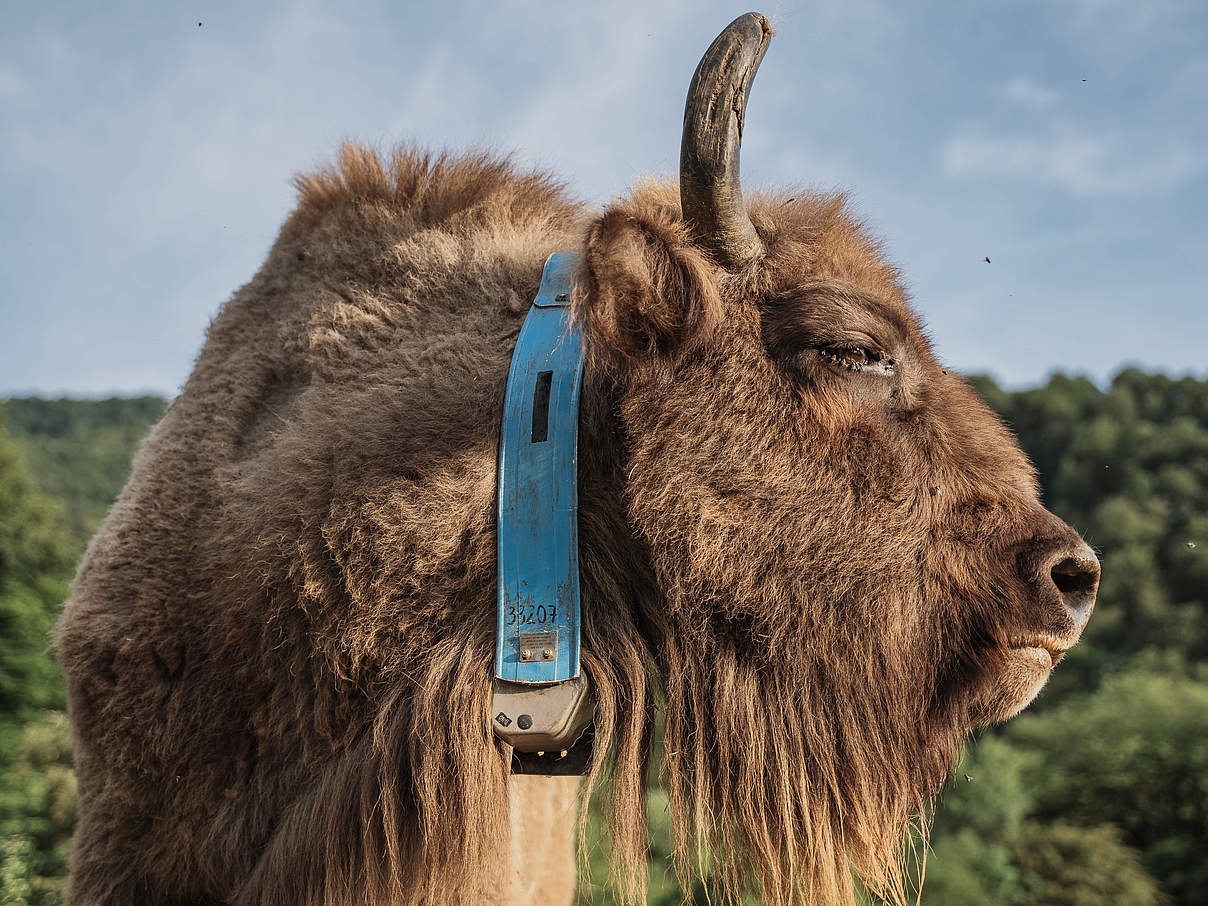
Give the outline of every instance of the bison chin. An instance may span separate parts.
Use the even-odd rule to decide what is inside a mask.
[[[1003,654],[1001,666],[994,679],[981,694],[974,698],[970,711],[970,721],[973,727],[983,727],[1006,721],[1023,711],[1038,695],[1048,680],[1055,662],[1053,655],[1042,646],[1019,646],[1010,648]]]

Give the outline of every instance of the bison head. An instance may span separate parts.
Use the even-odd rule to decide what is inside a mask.
[[[794,902],[801,891],[841,900],[848,886],[848,858],[874,886],[893,892],[906,823],[950,771],[957,746],[971,727],[1010,718],[1035,698],[1056,662],[1077,640],[1093,607],[1100,569],[1094,554],[1073,529],[1042,507],[1034,470],[1002,424],[963,380],[939,364],[895,272],[838,196],[762,194],[744,206],[736,168],[746,94],[771,32],[764,18],[753,13],[736,20],[705,54],[688,93],[679,187],[649,184],[602,214],[587,237],[584,290],[578,304],[598,382],[612,382],[626,516],[646,555],[656,591],[644,614],[666,691],[666,770],[682,838],[708,841],[726,887],[757,878],[766,902]]]

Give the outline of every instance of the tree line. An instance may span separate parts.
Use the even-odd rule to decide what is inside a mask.
[[[1038,468],[1047,506],[1078,528],[1100,554],[1104,572],[1098,603],[1083,640],[1059,665],[1048,688],[1023,716],[972,741],[940,799],[934,816],[922,903],[928,906],[1075,906],[1208,905],[1208,427],[1208,381],[1172,378],[1128,369],[1103,388],[1083,378],[1055,375],[1042,386],[1012,393],[981,376],[969,380],[1010,425]],[[139,441],[165,408],[164,399],[144,397],[93,401],[14,398],[0,405],[0,904],[48,906],[61,902],[75,801],[62,684],[48,648],[50,632],[82,550],[123,483]],[[680,902],[667,868],[670,845],[665,796],[656,787],[650,798],[652,905]],[[591,824],[592,857],[580,885],[583,902],[610,903],[600,828]]]

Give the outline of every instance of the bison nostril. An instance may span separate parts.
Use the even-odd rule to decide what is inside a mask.
[[[1063,596],[1069,594],[1088,594],[1094,589],[1098,576],[1098,569],[1093,567],[1089,563],[1071,558],[1066,558],[1052,568],[1051,573],[1053,581]]]
[[[1100,572],[1098,561],[1092,555],[1088,557],[1066,557],[1053,566],[1050,573],[1052,580],[1070,613],[1080,628],[1084,625],[1089,616],[1094,603]]]

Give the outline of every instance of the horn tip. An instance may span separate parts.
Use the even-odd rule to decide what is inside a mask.
[[[765,40],[776,33],[768,17],[758,12],[752,11],[738,17],[732,24],[732,27],[750,21],[758,26]]]

